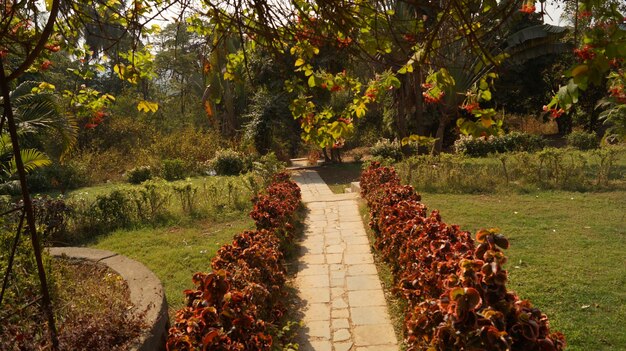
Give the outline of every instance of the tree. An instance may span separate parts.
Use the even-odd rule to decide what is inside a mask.
[[[41,285],[43,310],[46,315],[51,338],[51,350],[58,350],[58,343],[45,272],[43,265],[32,203],[26,182],[26,169],[20,146],[18,125],[11,94],[12,86],[16,86],[16,81],[27,72],[34,72],[48,69],[53,63],[50,59],[50,54],[63,49],[75,48],[77,43],[70,40],[77,38],[80,25],[90,21],[90,14],[83,11],[83,2],[52,0],[45,2],[45,9],[40,6],[38,1],[31,0],[21,1],[8,0],[0,3],[0,90],[2,94],[3,114],[0,123],[0,133],[6,125],[9,132],[15,165],[19,178],[23,202],[23,209],[35,256]],[[117,22],[135,40],[139,38],[151,12],[159,13],[158,9],[153,7],[151,1],[135,0],[121,5],[110,18],[110,22]],[[130,64],[122,70],[118,69],[119,75],[130,81],[140,75],[139,66],[133,56]],[[110,10],[110,1],[96,1],[91,3],[95,13],[101,14]],[[166,6],[170,3],[159,1],[158,4]]]
[[[519,24],[536,17],[528,3],[520,10],[519,1],[464,2],[457,0],[449,0],[433,3],[412,3],[401,1],[386,1],[340,2],[296,0],[278,4],[254,1],[247,7],[235,1],[224,6],[209,1],[202,16],[209,15],[208,20],[223,31],[245,38],[254,38],[254,43],[279,56],[291,54],[294,61],[294,72],[300,75],[300,79],[289,79],[285,89],[297,95],[292,106],[292,113],[302,124],[304,139],[322,146],[337,145],[353,130],[353,121],[364,116],[370,107],[375,109],[384,96],[392,95],[396,129],[400,137],[408,136],[409,120],[424,120],[425,111],[439,116],[435,134],[439,139],[439,147],[448,124],[460,114],[459,105],[470,108],[467,112],[476,118],[461,120],[460,128],[477,134],[496,131],[493,109],[479,108],[482,101],[488,105],[491,81],[496,77],[494,69],[507,59],[529,59],[540,53],[563,51],[565,47],[553,44],[564,32],[554,27],[540,26],[520,28]],[[331,95],[351,93],[343,109],[320,106],[317,96],[324,95],[319,89],[330,91]],[[342,55],[347,66],[324,66],[324,50],[332,48],[334,56]],[[369,74],[356,74],[355,67],[366,66]],[[428,103],[440,103],[439,107],[428,109]]]
[[[573,19],[575,24],[577,47],[574,51],[578,61],[566,72],[568,79],[567,85],[561,86],[550,102],[543,108],[552,118],[557,118],[578,104],[582,94],[588,94],[588,90],[593,87],[604,87],[607,91],[607,97],[597,106],[605,110],[599,115],[609,126],[612,132],[626,129],[619,126],[626,119],[622,117],[626,102],[626,73],[624,69],[624,61],[626,57],[626,6],[623,2],[610,0],[582,0],[574,4],[568,2],[569,8],[573,10]]]
[[[75,146],[77,138],[77,125],[70,116],[65,116],[60,113],[56,96],[50,91],[52,87],[47,83],[40,83],[28,81],[17,86],[9,95],[12,100],[13,114],[15,119],[19,137],[22,144],[31,144],[30,148],[20,149],[20,155],[26,172],[30,172],[38,168],[52,164],[49,156],[38,148],[42,143],[43,136],[52,136],[53,140],[57,141],[60,154],[55,156],[62,157]],[[15,187],[15,182],[6,183],[17,174],[17,166],[10,135],[4,131],[0,132],[0,162],[4,175],[0,176],[7,186],[19,189],[19,186]],[[4,116],[4,98],[0,96],[0,111]]]

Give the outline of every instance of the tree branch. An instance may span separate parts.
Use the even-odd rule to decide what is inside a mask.
[[[39,56],[44,48],[54,29],[54,25],[59,12],[60,4],[60,0],[53,0],[52,6],[48,20],[39,38],[39,40],[32,51],[28,55],[19,67],[13,71],[10,75],[6,77],[6,81],[8,82],[19,77],[22,74],[32,65]]]

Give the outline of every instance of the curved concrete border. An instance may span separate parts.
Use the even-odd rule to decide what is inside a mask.
[[[140,351],[158,351],[165,350],[165,346],[169,325],[168,309],[164,291],[161,282],[149,269],[139,262],[113,252],[104,250],[78,247],[59,247],[47,249],[52,256],[61,257],[65,256],[74,259],[81,259],[103,264],[115,271],[127,282],[130,292],[130,300],[134,304],[136,312],[144,314],[144,321],[149,328],[139,337],[132,349]]]

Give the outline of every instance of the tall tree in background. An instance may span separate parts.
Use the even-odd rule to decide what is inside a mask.
[[[206,19],[225,32],[245,38],[254,38],[254,43],[279,56],[292,54],[295,71],[301,79],[290,79],[285,88],[299,97],[294,100],[292,112],[301,122],[305,139],[324,147],[339,144],[353,129],[352,123],[381,101],[384,96],[392,95],[396,133],[401,137],[407,136],[409,121],[416,121],[418,126],[423,123],[425,113],[434,114],[438,122],[435,129],[421,127],[420,130],[438,137],[440,149],[444,131],[461,113],[459,105],[473,118],[465,118],[458,126],[470,134],[496,133],[498,124],[494,120],[495,110],[480,105],[489,106],[491,81],[496,77],[494,70],[509,57],[530,58],[539,53],[556,52],[564,48],[550,45],[563,34],[561,29],[536,26],[531,30],[519,25],[533,15],[529,5],[520,1],[505,1],[467,2],[452,0],[436,2],[366,1],[344,3],[300,0],[280,3],[252,2],[247,6],[234,0],[223,7],[209,0],[197,17]],[[316,96],[326,91],[332,94],[344,94],[349,91],[351,97],[342,110],[316,104]],[[334,55],[343,55],[347,64],[342,70],[323,66],[324,47],[334,47]],[[356,73],[356,67],[367,67],[369,74]],[[435,107],[426,109],[428,103]]]
[[[575,42],[577,47],[574,51],[576,58],[575,63],[565,72],[568,80],[566,85],[561,86],[550,102],[543,109],[555,118],[573,110],[580,101],[585,101],[582,97],[597,88],[606,89],[605,98],[597,105],[601,112],[599,117],[608,127],[608,133],[620,138],[626,138],[623,132],[626,128],[626,73],[624,69],[624,61],[626,57],[626,5],[623,1],[615,0],[582,0],[578,1],[566,1],[565,14],[571,18],[575,28]]]

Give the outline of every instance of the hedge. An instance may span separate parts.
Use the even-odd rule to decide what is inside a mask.
[[[507,273],[503,266],[507,260],[502,250],[508,248],[509,241],[495,229],[477,231],[475,241],[469,232],[461,230],[458,226],[443,223],[437,210],[429,213],[411,186],[402,186],[394,169],[374,162],[361,174],[361,194],[366,200],[370,209],[371,226],[376,236],[376,245],[385,261],[391,266],[396,286],[395,290],[407,301],[404,329],[407,350],[515,350],[534,351],[563,350],[566,344],[564,335],[559,332],[551,332],[547,316],[529,302],[521,299],[513,292],[506,289]]]
[[[233,242],[220,248],[211,263],[212,273],[195,273],[192,280],[197,288],[184,291],[187,300],[186,307],[177,311],[174,325],[170,329],[166,346],[168,350],[270,350],[275,341],[271,331],[275,330],[285,312],[285,307],[282,303],[286,295],[285,285],[286,273],[281,248],[283,243],[290,240],[293,236],[296,213],[300,205],[301,196],[299,187],[283,172],[274,177],[273,182],[266,190],[266,194],[259,195],[253,199],[254,207],[250,215],[256,221],[257,231],[246,231],[235,236]]]

